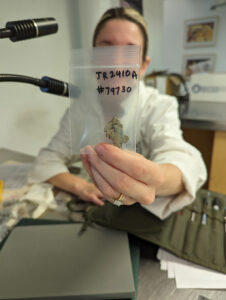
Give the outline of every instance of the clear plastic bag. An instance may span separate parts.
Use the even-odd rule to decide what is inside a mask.
[[[138,101],[139,87],[140,55],[140,47],[136,45],[122,46],[99,47],[88,49],[74,49],[71,57],[69,93],[70,95],[70,118],[71,138],[72,154],[79,154],[86,145],[95,145],[101,142],[111,143],[123,149],[136,150],[136,110]]]

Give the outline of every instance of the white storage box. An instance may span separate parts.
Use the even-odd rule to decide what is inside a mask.
[[[213,73],[209,74],[193,74],[191,77],[190,93],[190,97],[191,101],[200,101],[221,102],[226,102],[226,73]]]

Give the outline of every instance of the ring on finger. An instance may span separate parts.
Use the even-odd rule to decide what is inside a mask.
[[[115,198],[113,204],[119,207],[119,206],[123,205],[123,202],[124,196],[121,192],[119,196],[116,200]]]

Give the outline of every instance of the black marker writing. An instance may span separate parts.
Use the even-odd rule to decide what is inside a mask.
[[[101,80],[106,80],[111,79],[116,77],[121,78],[125,77],[135,79],[137,80],[138,79],[138,75],[136,71],[134,70],[115,70],[111,70],[108,72],[96,71],[97,78],[96,79],[98,80],[103,79]]]
[[[132,87],[128,86],[129,87],[124,86],[110,87],[108,86],[104,87],[100,85],[97,88],[98,94],[115,95],[119,95],[120,91],[122,93],[130,93],[132,91]]]

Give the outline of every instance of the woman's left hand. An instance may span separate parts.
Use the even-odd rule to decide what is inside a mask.
[[[119,200],[126,205],[130,205],[136,202],[143,204],[151,204],[155,198],[156,190],[163,182],[164,176],[161,167],[157,164],[136,153],[121,149],[109,144],[100,143],[94,147],[86,146],[81,154],[84,166],[98,188],[102,192],[106,199],[113,203],[115,200]]]

